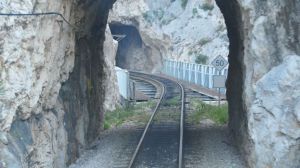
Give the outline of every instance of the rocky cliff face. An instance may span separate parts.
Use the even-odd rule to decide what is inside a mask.
[[[229,72],[227,82],[227,97],[229,102],[230,118],[229,128],[235,133],[241,148],[243,149],[250,167],[290,167],[297,168],[300,164],[299,154],[300,150],[299,132],[300,128],[298,116],[300,111],[298,110],[300,94],[299,85],[300,78],[299,71],[299,37],[299,18],[300,4],[298,0],[290,1],[275,1],[269,2],[240,0],[234,1],[224,1],[218,0],[217,2],[224,15],[227,27],[230,44],[229,63],[230,61]]]
[[[299,0],[263,2],[258,0],[254,1],[239,0],[242,16],[242,22],[241,26],[244,32],[244,44],[245,48],[244,53],[243,67],[244,75],[244,98],[248,121],[247,129],[252,146],[252,151],[249,159],[251,167],[300,167],[300,140],[300,122],[299,118],[300,112],[299,108],[300,96],[300,75],[299,71],[300,63],[300,19],[300,4]]]
[[[112,1],[81,1],[75,2],[71,0],[59,1],[44,1],[26,0],[21,2],[9,1],[1,1],[0,6],[0,13],[30,13],[57,12],[62,14],[73,26],[68,24],[60,17],[56,15],[40,16],[0,16],[0,66],[1,70],[0,135],[0,167],[63,167],[77,158],[82,148],[86,147],[88,141],[92,141],[100,130],[103,111],[113,109],[118,97],[114,67],[114,63],[116,43],[112,40],[109,29],[106,33],[106,41],[104,35],[108,10],[112,6]],[[92,22],[97,19],[103,22]],[[87,45],[91,43],[95,45]]]
[[[118,46],[118,42],[113,39],[109,26],[107,25],[105,33],[104,51],[104,67],[105,77],[106,77],[104,81],[104,90],[106,90],[106,94],[104,104],[104,110],[107,111],[111,111],[116,109],[116,105],[120,102],[120,98],[117,81],[117,76],[115,70],[116,61],[116,57]]]
[[[108,0],[83,0],[46,1],[24,0],[20,2],[7,1],[0,1],[0,9],[1,13],[10,12],[20,12],[24,13],[54,11],[62,14],[78,28],[74,29],[57,16],[21,17],[0,16],[0,68],[2,85],[0,89],[0,150],[0,167],[63,167],[77,158],[84,147],[96,137],[101,129],[101,123],[103,119],[103,111],[114,107],[110,105],[107,89],[117,90],[113,83],[108,80],[114,80],[111,69],[116,46],[109,34],[106,21],[112,1]],[[253,0],[216,0],[224,16],[230,43],[228,59],[230,63],[227,84],[227,94],[229,103],[230,117],[229,127],[236,135],[239,145],[243,149],[250,167],[298,168],[300,164],[300,113],[299,109],[300,95],[300,37],[299,18],[300,4],[299,0],[282,1],[278,0],[269,1]],[[114,9],[114,13],[111,17],[111,24],[131,25],[137,29],[143,41],[142,49],[147,49],[149,56],[153,53],[158,57],[151,57],[148,61],[155,66],[168,53],[188,53],[185,45],[182,50],[172,50],[173,37],[178,37],[178,32],[189,28],[190,22],[181,30],[167,31],[176,19],[169,21],[163,20],[173,16],[166,13],[176,9],[174,15],[179,12],[184,19],[185,11],[199,6],[191,4],[214,3],[210,1],[196,1],[188,0],[186,6],[179,3],[184,1],[138,1],[142,2],[119,0]],[[202,6],[193,13],[195,22],[197,17],[209,16],[209,12],[213,12],[217,7]],[[150,17],[154,16],[162,19],[153,19],[153,25],[144,21],[149,15],[142,12],[148,12]],[[174,46],[178,46],[189,41],[184,33],[184,39]],[[174,36],[169,36],[166,32],[174,32]],[[128,11],[119,5],[128,6]],[[160,33],[156,30],[162,30],[166,33]],[[202,46],[203,53],[205,47],[208,43]],[[167,6],[159,11],[162,5]],[[115,12],[119,8],[124,10]],[[158,14],[164,11],[164,15]],[[107,37],[105,41],[105,31]]]
[[[110,13],[109,21],[114,24],[119,24],[135,26],[138,30],[142,38],[144,44],[150,48],[150,51],[157,50],[160,52],[153,52],[150,54],[144,54],[144,60],[151,58],[154,63],[153,68],[159,69],[163,58],[175,59],[182,61],[194,62],[197,57],[208,57],[207,63],[217,56],[220,55],[227,57],[228,53],[228,41],[226,28],[223,17],[215,2],[211,0],[187,1],[186,2],[179,0],[135,0],[131,1],[125,0],[120,0],[115,3],[114,7]],[[132,64],[143,64],[142,60],[135,63],[133,58],[132,60],[129,54],[128,58]],[[159,54],[159,59],[157,59]]]
[[[214,2],[207,0],[171,0],[148,0],[120,0],[115,5],[110,15],[110,23],[136,26],[145,44],[160,49],[160,47],[150,44],[155,38],[165,42],[164,45],[167,50],[160,56],[181,60],[192,61],[198,53],[206,55],[227,55],[226,50],[227,46],[226,33],[228,33],[230,43],[229,60],[230,64],[227,85],[227,97],[229,102],[230,118],[229,127],[236,136],[237,140],[244,152],[251,167],[299,167],[300,163],[299,153],[300,149],[299,132],[300,128],[299,121],[300,110],[298,110],[300,97],[299,83],[300,79],[299,70],[300,35],[299,18],[300,4],[299,0],[285,1],[274,0],[269,2],[241,0],[220,0],[216,1],[225,18],[227,32],[222,21],[222,16]]]
[[[1,16],[0,27],[1,40],[0,44],[1,56],[1,81],[4,81],[3,86],[4,92],[1,96],[1,106],[0,128],[1,140],[0,144],[1,152],[1,167],[19,167],[23,166],[32,167],[48,167],[57,163],[60,152],[63,156],[66,152],[66,132],[63,126],[63,114],[58,113],[54,110],[56,105],[61,83],[67,80],[69,74],[72,70],[74,65],[75,35],[73,29],[58,16],[36,16],[17,17]],[[54,11],[62,13],[70,21],[72,5],[70,1],[65,1],[37,2],[28,0],[21,4],[17,2],[6,1],[1,2],[0,9],[1,13],[26,13],[46,11]],[[62,139],[56,139],[57,135]]]

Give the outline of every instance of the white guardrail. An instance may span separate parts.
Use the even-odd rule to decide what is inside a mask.
[[[169,76],[175,77],[177,79],[182,80],[208,88],[213,88],[213,76],[216,75],[223,75],[227,76],[228,71],[228,67],[219,72],[219,71],[214,68],[213,66],[207,65],[197,64],[191,63],[181,62],[170,60],[164,60],[163,71],[163,73]]]
[[[120,95],[124,98],[128,100],[130,99],[130,81],[129,72],[127,70],[119,68],[120,67],[115,67],[115,69],[117,76],[118,86]]]

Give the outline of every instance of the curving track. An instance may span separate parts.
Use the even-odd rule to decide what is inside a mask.
[[[184,96],[184,89],[179,83],[157,76],[134,72],[132,72],[131,75],[137,77],[145,79],[154,80],[160,83],[163,88],[163,93],[160,98],[160,100],[155,109],[153,114],[150,119],[144,131],[135,151],[128,167],[131,168],[135,167],[140,168],[151,167],[165,167],[163,168],[172,167],[182,167],[182,152],[183,132],[183,128]]]
[[[212,97],[183,87],[182,85],[175,81],[161,77],[153,75],[135,72],[131,72],[132,77],[138,78],[142,81],[151,83],[152,82],[158,83],[163,89],[158,103],[145,129],[142,134],[138,144],[130,160],[128,168],[171,168],[194,167],[199,167],[201,160],[199,156],[203,154],[199,148],[201,145],[201,136],[198,136],[199,132],[195,131],[194,127],[189,121],[185,121],[185,117],[189,116],[193,112],[189,108],[190,99],[193,98],[201,99],[203,101],[216,101],[216,99]],[[193,137],[197,135],[197,139]],[[183,141],[185,142],[183,147]]]

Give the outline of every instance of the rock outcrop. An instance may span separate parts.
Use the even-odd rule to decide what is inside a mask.
[[[0,98],[0,167],[64,167],[75,160],[81,152],[101,131],[104,110],[114,109],[111,101],[118,100],[108,90],[116,91],[113,72],[113,57],[117,45],[109,35],[109,31],[106,27],[109,10],[114,2],[110,0],[48,1],[24,0],[20,2],[6,0],[0,2],[0,13],[59,12],[76,27],[68,25],[58,15],[44,16],[0,16],[0,71],[1,75]],[[300,164],[300,110],[300,68],[300,12],[300,0],[283,1],[279,0],[268,1],[254,0],[216,0],[224,16],[230,43],[228,59],[230,63],[227,84],[227,96],[229,104],[230,118],[229,127],[235,135],[239,145],[243,150],[250,167],[257,168],[298,168]],[[154,52],[157,57],[151,57],[149,65],[155,65],[151,70],[158,70],[162,59],[168,53],[175,53],[170,57],[186,60],[176,55],[188,55],[188,47],[193,45],[182,45],[191,43],[188,33],[178,33],[184,30],[190,30],[192,23],[186,20],[187,25],[177,31],[176,18],[170,21],[166,20],[174,15],[179,19],[186,18],[195,21],[201,17],[214,18],[214,15],[209,16],[209,12],[213,13],[216,7],[213,1],[173,1],[161,0],[154,1],[120,0],[114,9],[110,23],[135,26],[143,41],[142,49],[147,49],[151,56]],[[226,46],[226,39],[221,42],[212,42],[216,46],[207,43],[201,47],[202,51],[209,53],[211,48],[222,48]],[[174,45],[177,49],[172,49],[171,45],[178,36],[183,37]],[[221,33],[213,39],[222,38],[225,31],[220,27]],[[146,22],[148,16],[159,18]],[[202,9],[194,9],[200,3]],[[197,24],[201,30],[202,22]],[[171,36],[166,32],[175,32]],[[128,5],[128,11],[123,8]],[[193,17],[188,10],[192,10]],[[166,7],[160,10],[161,5]],[[204,2],[211,5],[203,5]]]
[[[300,166],[300,133],[300,122],[299,120],[300,110],[298,109],[300,100],[300,73],[299,69],[300,63],[300,19],[300,3],[298,0],[284,1],[277,0],[270,2],[239,0],[242,16],[242,22],[241,27],[244,33],[244,44],[245,48],[244,53],[243,67],[244,77],[244,98],[248,121],[247,130],[251,144],[251,151],[249,162],[251,167],[272,167],[276,168],[287,167],[296,168]]]
[[[116,75],[114,71],[114,63],[117,44],[113,40],[109,30],[106,30],[108,11],[114,1],[84,1],[76,2],[72,0],[58,1],[46,1],[26,0],[21,2],[11,1],[0,1],[0,13],[33,13],[56,12],[62,14],[72,25],[67,24],[59,15],[19,16],[0,16],[0,70],[1,74],[0,117],[0,167],[63,167],[72,162],[80,155],[80,151],[86,147],[98,134],[101,129],[104,110],[113,110],[118,98],[118,92],[116,84]],[[95,22],[98,18],[102,22]]]
[[[148,54],[144,50],[144,59],[149,63],[153,63],[152,69],[160,70],[162,60],[168,58],[183,61],[194,62],[197,57],[202,58],[207,56],[208,60],[205,62],[207,63],[211,62],[216,56],[221,55],[225,57],[228,55],[228,41],[226,28],[223,17],[215,2],[210,0],[188,1],[184,2],[179,0],[175,1],[169,0],[118,0],[110,13],[109,22],[112,24],[136,26],[144,44],[148,47],[148,51],[153,51]],[[143,60],[135,62],[136,59],[130,58],[134,54],[129,54],[127,59],[129,60],[130,64],[137,65],[143,64]]]
[[[67,80],[74,65],[75,37],[75,33],[72,27],[64,22],[61,17],[55,15],[50,16],[1,16],[0,26],[1,74],[1,81],[3,81],[3,91],[0,104],[1,111],[0,116],[0,131],[1,137],[0,148],[1,152],[0,157],[0,167],[50,167],[58,164],[60,157],[66,153],[66,131],[64,127],[63,113],[58,112],[54,110],[57,105],[57,98],[61,87],[61,83]],[[22,3],[11,1],[1,1],[0,8],[1,13],[25,13],[51,11],[62,13],[66,19],[71,20],[71,10],[73,7],[71,1],[52,1],[47,2],[26,0]]]
[[[228,0],[216,0],[224,16],[227,26],[230,43],[229,64],[230,62],[227,84],[227,96],[229,104],[230,118],[229,127],[235,133],[237,141],[243,150],[250,167],[294,168],[298,168],[300,164],[300,159],[299,154],[300,150],[299,131],[300,127],[298,118],[300,111],[298,110],[300,94],[299,85],[300,77],[299,72],[300,46],[299,42],[300,38],[299,15],[300,17],[300,2],[296,0],[288,1],[280,1],[278,0],[265,2],[257,0],[253,1],[241,0],[234,1]]]
[[[118,42],[113,39],[112,35],[109,27],[108,24],[105,32],[104,51],[104,63],[105,61],[104,68],[105,76],[106,78],[103,85],[104,86],[104,90],[106,90],[106,94],[104,103],[104,107],[105,111],[112,111],[116,109],[116,105],[121,102],[120,101],[120,97],[118,87],[117,78],[115,69],[116,61],[116,57],[118,46]]]

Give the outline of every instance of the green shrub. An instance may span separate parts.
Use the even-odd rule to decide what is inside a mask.
[[[202,46],[212,41],[212,39],[208,38],[204,38],[200,40],[199,40],[197,44]]]
[[[187,5],[188,1],[189,0],[181,0],[181,5],[183,9],[185,9]]]
[[[3,81],[0,81],[0,95],[4,95],[4,92]]]
[[[195,59],[195,63],[200,64],[207,64],[208,58],[208,56],[202,54],[198,54]]]
[[[161,24],[163,25],[167,25],[172,21],[177,18],[175,17],[177,16],[174,16],[173,14],[168,17],[164,17],[166,18],[162,19]]]
[[[154,16],[156,17],[160,20],[162,20],[162,19],[164,15],[164,11],[161,9],[153,11]]]
[[[149,23],[151,23],[153,20],[151,13],[152,12],[147,11],[149,12],[146,12],[142,14],[144,19]]]
[[[206,3],[205,3],[200,7],[205,11],[210,11],[214,9],[214,4]]]
[[[148,20],[149,17],[148,12],[146,12],[142,14],[144,19],[147,20]]]
[[[192,10],[193,16],[194,16],[198,14],[198,12],[197,8],[193,8],[193,12]]]

